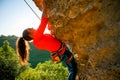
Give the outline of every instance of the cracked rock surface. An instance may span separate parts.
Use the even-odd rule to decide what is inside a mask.
[[[47,3],[50,7],[50,17],[49,19],[54,30],[55,34],[56,37],[61,40],[67,43],[70,47],[72,51],[77,57],[76,57],[78,64],[78,69],[79,67],[78,73],[77,80],[119,80],[120,78],[120,4],[119,6],[120,0],[46,0]],[[38,8],[39,8],[39,0],[33,0]]]

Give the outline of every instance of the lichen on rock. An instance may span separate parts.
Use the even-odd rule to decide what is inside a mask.
[[[120,0],[46,0],[46,1],[50,8],[50,17],[49,19],[54,30],[55,34],[56,37],[61,40],[65,42],[70,46],[72,51],[77,55],[78,68],[79,68],[78,76],[78,80],[83,78],[87,80],[119,80],[120,78],[120,5],[119,7]],[[38,8],[39,8],[39,0],[34,0],[35,3]]]

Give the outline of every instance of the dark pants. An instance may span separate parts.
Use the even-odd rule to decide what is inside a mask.
[[[63,55],[61,56],[62,60],[62,62],[64,62],[67,66],[69,71],[69,75],[68,80],[75,80],[75,79],[77,72],[77,64],[75,59],[74,56],[70,62],[66,62],[66,60],[68,60],[71,55],[73,56],[71,52],[67,49]]]

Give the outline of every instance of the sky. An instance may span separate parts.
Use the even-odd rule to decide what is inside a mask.
[[[22,33],[24,29],[28,28],[32,28],[32,27],[36,29],[36,27],[37,29],[40,23],[40,21],[32,11],[27,5],[24,1],[25,0],[0,0],[0,35],[5,35],[5,36],[9,35],[22,36]],[[28,3],[41,19],[41,16],[42,12],[40,12],[40,11],[33,1],[31,0],[26,0]]]

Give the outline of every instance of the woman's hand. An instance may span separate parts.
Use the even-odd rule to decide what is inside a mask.
[[[39,3],[39,7],[40,11],[43,11],[43,0],[40,0]]]
[[[43,3],[43,12],[42,16],[43,16],[48,18],[50,13],[50,9],[46,2],[44,0]]]

